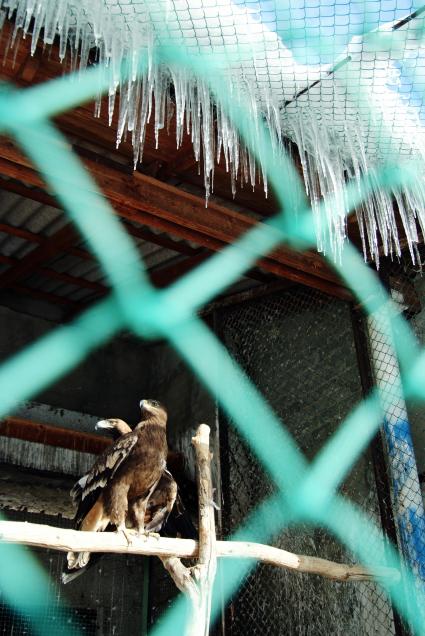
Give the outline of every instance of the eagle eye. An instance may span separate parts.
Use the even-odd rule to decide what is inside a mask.
[[[155,401],[156,400],[151,400],[150,402],[152,406],[157,407],[159,406],[159,402]]]

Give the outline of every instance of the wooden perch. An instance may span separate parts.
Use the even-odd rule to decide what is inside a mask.
[[[211,455],[209,449],[209,441],[210,429],[206,424],[201,424],[192,440],[195,449],[197,472],[199,511],[199,531],[198,564],[190,568],[185,567],[176,556],[161,559],[163,564],[174,580],[178,588],[188,596],[192,606],[191,616],[187,626],[186,636],[208,636],[210,620],[213,587],[216,571],[217,554],[212,482],[211,475]]]
[[[211,472],[211,454],[209,448],[209,442],[210,428],[204,424],[200,424],[196,436],[192,439],[195,449],[197,468],[198,496],[199,500],[199,533],[198,564],[192,570],[192,574],[198,582],[199,590],[198,603],[199,620],[193,630],[194,634],[208,636],[210,620],[213,588],[217,565],[216,533]]]
[[[103,552],[158,556],[180,590],[187,595],[193,608],[185,636],[208,636],[211,610],[211,604],[217,557],[249,559],[300,572],[316,574],[337,581],[381,580],[387,583],[398,582],[401,578],[398,570],[386,567],[374,567],[368,568],[358,565],[341,564],[315,557],[294,554],[271,546],[256,543],[231,541],[216,541],[212,482],[211,477],[211,455],[209,449],[209,427],[202,423],[193,439],[196,455],[199,499],[199,543],[192,540],[133,536],[130,546],[122,533],[106,532],[102,533],[77,531],[23,522],[0,521],[0,541],[74,552]],[[198,558],[198,563],[192,567],[187,567],[181,563],[181,558]]]
[[[63,551],[119,553],[164,557],[189,558],[198,558],[198,542],[189,539],[148,538],[133,536],[130,546],[122,534],[111,532],[100,533],[79,531],[26,522],[0,521],[0,541]],[[337,581],[377,580],[393,583],[400,581],[400,572],[396,569],[382,566],[369,568],[359,565],[342,564],[315,557],[300,555],[266,545],[250,542],[216,541],[217,558],[239,558],[250,559],[291,570],[319,575]]]

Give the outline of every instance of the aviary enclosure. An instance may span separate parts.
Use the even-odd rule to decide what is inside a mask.
[[[423,98],[423,7],[407,2],[259,2],[3,0],[1,46],[0,235],[0,350],[0,484],[0,628],[3,634],[307,634],[424,634],[425,526],[421,486],[425,469],[423,401],[425,397],[423,243],[425,212]],[[188,510],[199,515],[199,539],[138,537],[129,544],[119,533],[73,533],[69,489],[109,443],[93,433],[98,418],[116,416],[137,423],[137,402],[142,397],[156,397],[168,406],[170,461]],[[81,548],[106,553],[91,571],[65,587],[60,581],[64,550]]]

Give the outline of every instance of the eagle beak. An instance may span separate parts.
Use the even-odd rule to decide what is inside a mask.
[[[141,400],[139,404],[140,406],[141,412],[149,413],[153,413],[152,408],[154,408],[150,405],[149,400]]]
[[[109,420],[100,420],[102,421],[98,421],[95,426],[95,430],[113,428],[113,426]]]

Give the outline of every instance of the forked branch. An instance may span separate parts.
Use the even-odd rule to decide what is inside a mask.
[[[203,424],[198,427],[196,435],[192,440],[195,448],[197,466],[199,501],[199,542],[183,539],[133,537],[130,546],[121,533],[105,533],[85,532],[21,522],[0,521],[0,541],[54,549],[64,551],[121,553],[158,556],[180,590],[189,598],[192,608],[191,618],[185,636],[207,636],[209,629],[212,592],[216,570],[216,558],[247,558],[292,570],[320,575],[326,578],[338,581],[380,580],[386,583],[400,581],[400,574],[397,569],[385,567],[367,567],[338,563],[315,557],[294,554],[271,546],[256,543],[231,541],[216,541],[211,470],[211,455],[209,449],[209,427]],[[180,558],[198,558],[198,564],[192,567],[185,567]]]

